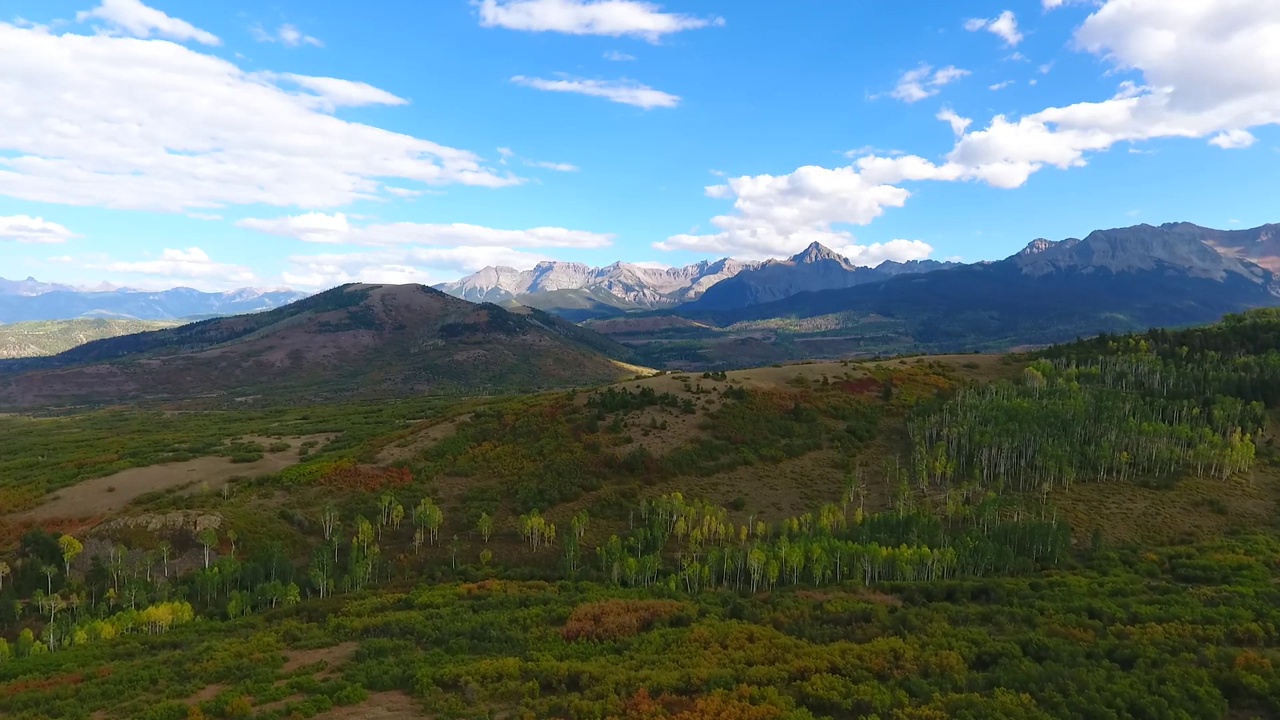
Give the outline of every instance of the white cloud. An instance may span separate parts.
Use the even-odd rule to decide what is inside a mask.
[[[331,208],[374,197],[385,182],[399,180],[434,185],[461,184],[496,188],[520,182],[519,178],[485,167],[477,155],[412,136],[340,119],[325,110],[355,104],[402,102],[398,97],[364,84],[327,78],[249,72],[228,61],[169,42],[51,32],[0,23],[0,123],[0,195],[41,202],[177,212],[247,204]],[[302,89],[281,87],[283,81]]]
[[[187,213],[187,217],[194,219],[208,221],[219,221],[224,219],[222,215],[211,213],[190,212],[192,213]]]
[[[1016,82],[1013,80],[1006,80],[989,86],[989,90],[994,91],[998,91],[1006,88],[1012,86]]]
[[[80,237],[61,224],[47,221],[42,218],[22,215],[0,217],[0,241],[13,241],[25,243],[53,244]]]
[[[164,249],[158,259],[128,262],[105,259],[83,261],[82,266],[116,273],[153,276],[152,287],[170,287],[176,284],[185,284],[195,280],[203,288],[223,288],[240,287],[256,282],[258,278],[248,267],[216,262],[203,250],[197,246],[186,249]]]
[[[607,81],[582,79],[567,77],[556,80],[515,76],[510,80],[517,84],[544,91],[573,93],[608,99],[613,102],[636,106],[644,109],[677,107],[681,99],[679,96],[656,90],[645,85],[627,80]]]
[[[1143,82],[1125,81],[1111,99],[1051,108],[1014,120],[998,115],[986,129],[965,135],[946,159],[964,168],[962,178],[983,180],[999,187],[1017,187],[1044,165],[1065,168],[1086,164],[1085,153],[1105,151],[1117,144],[1163,138],[1201,138],[1214,135],[1213,143],[1223,147],[1244,147],[1249,143],[1247,128],[1280,123],[1280,58],[1274,38],[1280,37],[1280,4],[1230,0],[1110,0],[1085,20],[1073,36],[1076,47],[1110,60],[1117,70],[1142,72]]]
[[[551,227],[541,227],[524,230],[503,230],[461,223],[433,224],[405,222],[352,225],[344,213],[327,214],[316,211],[300,215],[275,218],[247,218],[235,222],[237,227],[318,243],[337,243],[368,246],[421,245],[491,247],[600,248],[612,245],[613,235]]]
[[[957,136],[961,136],[972,123],[971,119],[959,116],[955,111],[950,108],[945,108],[936,115],[936,119],[949,123],[953,131]]]
[[[937,95],[945,85],[969,75],[969,71],[951,66],[947,66],[939,69],[935,72],[929,64],[921,64],[918,68],[904,73],[900,78],[894,90],[889,93],[890,96],[908,103],[913,103]]]
[[[77,13],[76,20],[81,23],[96,20],[104,21],[111,31],[139,38],[148,38],[154,35],[158,37],[181,41],[193,40],[204,45],[216,46],[222,44],[219,38],[184,21],[167,15],[136,0],[102,0],[101,4],[91,10]]]
[[[493,265],[499,265],[525,269],[532,268],[536,263],[550,258],[541,254],[529,253],[502,247],[483,247],[462,246],[447,248],[393,248],[370,252],[321,254],[292,256],[288,260],[290,268],[282,274],[282,281],[291,286],[309,289],[325,288],[352,282],[405,284],[410,283],[434,284]]]
[[[340,107],[355,107],[371,105],[403,105],[409,102],[393,94],[365,83],[334,78],[307,76],[289,73],[282,73],[270,76],[288,81],[310,91],[312,95],[302,95],[303,100],[313,101],[316,106],[331,112]]]
[[[1256,142],[1256,137],[1247,131],[1237,129],[1221,132],[1212,138],[1209,143],[1223,149],[1241,149],[1249,147]]]
[[[324,43],[319,39],[304,33],[294,25],[286,23],[279,26],[274,33],[266,30],[259,24],[253,25],[249,30],[258,42],[280,43],[288,47],[295,48],[305,44],[323,48]]]
[[[608,51],[603,54],[604,59],[614,62],[628,62],[637,60],[635,56],[625,53],[617,51]]]
[[[478,5],[481,26],[531,32],[556,32],[573,35],[636,36],[655,44],[666,34],[725,24],[722,18],[703,18],[687,15],[663,12],[658,4],[636,0],[478,0],[472,3]]]
[[[868,155],[885,155],[891,157],[906,154],[901,151],[894,149],[884,149],[871,145],[865,145],[843,152],[844,157],[852,159]]]
[[[396,197],[405,198],[409,198],[421,196],[425,192],[421,190],[415,190],[392,186],[383,186],[383,191]]]
[[[902,207],[910,193],[906,189],[872,183],[852,168],[829,169],[808,165],[784,176],[761,175],[732,178],[727,184],[708,187],[706,192],[709,197],[734,200],[734,214],[718,216],[711,220],[720,232],[704,235],[676,235],[653,245],[660,250],[687,250],[717,254],[732,254],[746,258],[773,257],[794,254],[816,240],[832,248],[853,246],[854,238],[847,232],[832,228],[838,224],[866,225],[883,213],[885,207]]]
[[[902,262],[928,259],[935,249],[925,242],[918,240],[895,239],[884,243],[873,243],[869,245],[848,245],[834,249],[856,265],[873,267],[887,260]]]
[[[1016,47],[1024,38],[1018,27],[1016,17],[1012,11],[1006,10],[996,17],[991,19],[975,18],[967,20],[963,27],[968,31],[973,32],[985,30],[1001,38],[1007,47]]]
[[[526,160],[525,164],[529,166],[552,170],[559,172],[577,172],[581,169],[577,166],[569,163],[562,163],[554,162]]]

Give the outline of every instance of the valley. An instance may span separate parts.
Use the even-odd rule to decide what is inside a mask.
[[[738,370],[652,373],[571,389],[222,408],[202,400],[0,417],[9,452],[0,461],[0,557],[6,566],[0,611],[0,711],[11,717],[671,717],[1065,717],[1115,710],[1136,718],[1155,701],[1189,717],[1268,717],[1280,710],[1268,628],[1280,622],[1280,462],[1270,433],[1280,401],[1280,313],[1263,309],[1194,329],[1115,335],[1016,354],[960,354],[780,363]]]
[[[1027,0],[1002,4],[649,0],[471,0],[227,3],[186,0],[6,0],[0,29],[0,720],[1280,720],[1280,223],[1274,223],[1280,169],[1280,0]]]

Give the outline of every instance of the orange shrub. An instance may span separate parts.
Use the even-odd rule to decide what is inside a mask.
[[[690,609],[686,604],[673,601],[649,600],[615,600],[582,604],[573,611],[561,631],[562,637],[569,641],[585,640],[596,641],[605,641],[634,636],[652,627],[657,621],[675,616]]]

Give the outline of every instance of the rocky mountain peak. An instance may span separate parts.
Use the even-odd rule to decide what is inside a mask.
[[[844,264],[849,264],[845,258],[829,248],[816,241],[808,246],[805,250],[791,257],[790,261],[798,264],[803,263],[815,263],[826,260],[835,261]]]

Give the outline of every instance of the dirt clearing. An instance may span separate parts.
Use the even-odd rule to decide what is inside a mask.
[[[347,662],[354,655],[359,645],[354,642],[349,642],[325,648],[302,650],[290,650],[285,653],[286,661],[280,672],[287,674],[308,666],[322,662],[326,663],[326,670],[331,670]]]
[[[11,517],[20,520],[43,520],[107,515],[125,508],[130,502],[145,493],[170,489],[191,483],[206,484],[210,490],[219,490],[234,477],[249,477],[276,472],[299,462],[300,444],[310,439],[323,440],[324,435],[313,438],[295,438],[288,440],[291,448],[277,453],[267,453],[258,461],[247,463],[234,463],[227,457],[205,457],[182,462],[128,469],[112,475],[88,480],[47,497],[40,506]]]

